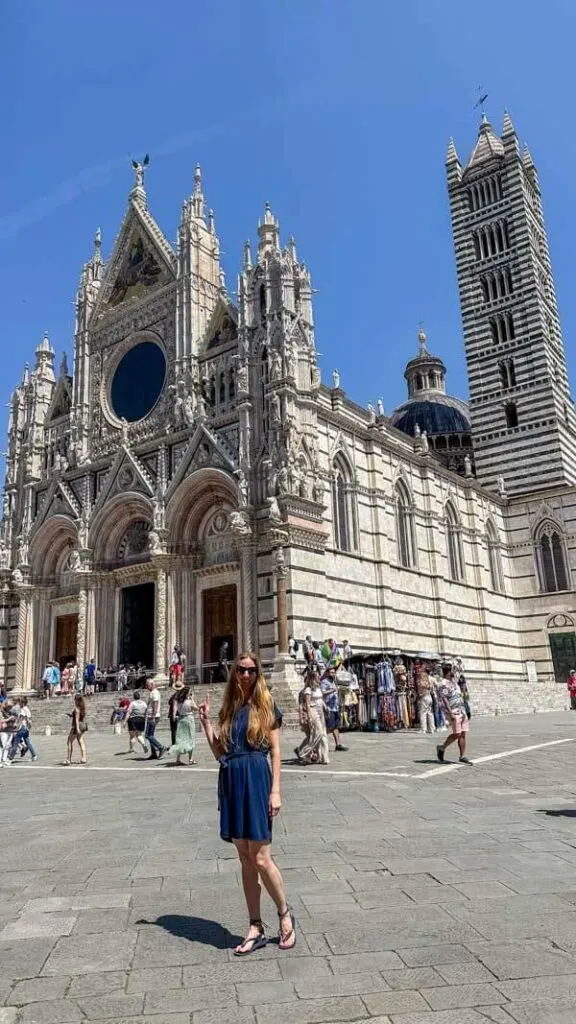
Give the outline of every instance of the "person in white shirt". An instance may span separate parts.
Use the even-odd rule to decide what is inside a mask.
[[[29,729],[31,722],[31,714],[26,697],[22,697],[16,713],[16,706],[13,710],[16,717],[15,724],[15,731],[9,756],[10,761],[14,760],[21,742],[24,744],[25,750],[29,752],[33,761],[37,760],[37,755],[29,737]]]
[[[164,746],[155,736],[155,730],[160,717],[161,698],[160,693],[153,680],[149,679],[146,684],[149,696],[146,719],[146,731],[145,735],[151,749],[149,759],[160,759],[168,748]]]

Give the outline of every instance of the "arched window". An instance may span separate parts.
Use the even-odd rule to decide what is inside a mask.
[[[506,422],[507,428],[514,428],[518,426],[518,413],[516,404],[512,402],[506,404],[505,408]]]
[[[266,288],[265,284],[260,284],[259,295],[260,319],[262,324],[266,324],[267,318],[267,299]]]
[[[261,429],[263,434],[266,436],[269,426],[267,387],[269,382],[269,371],[268,354],[266,346],[263,346],[261,352],[260,394]]]
[[[222,408],[226,403],[226,385],[225,376],[224,372],[221,371],[219,381],[219,404]]]
[[[568,576],[566,565],[563,541],[558,529],[552,522],[547,522],[538,530],[536,545],[536,551],[541,592],[554,592],[568,589]]]
[[[498,592],[503,592],[504,587],[500,548],[497,531],[491,520],[487,525],[486,538],[488,553],[491,589]]]
[[[334,461],[332,479],[332,505],[334,540],[336,548],[342,551],[353,551],[357,546],[357,539],[355,505],[351,482],[351,474],[348,466],[344,459],[339,456]]]
[[[415,386],[416,390],[421,390],[423,386],[422,376],[418,373],[417,373],[415,377]]]
[[[464,565],[462,551],[461,533],[459,520],[456,512],[451,503],[448,503],[445,512],[446,520],[447,546],[449,573],[453,580],[458,581],[464,579]]]
[[[400,481],[397,485],[395,491],[395,509],[398,564],[408,568],[414,566],[416,561],[415,552],[414,521],[410,495],[404,483]]]
[[[235,397],[235,372],[233,368],[229,370],[228,379],[228,391],[229,399],[232,403]]]

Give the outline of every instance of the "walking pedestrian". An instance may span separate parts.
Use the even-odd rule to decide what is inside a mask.
[[[149,679],[146,684],[147,691],[149,692],[149,697],[146,718],[146,726],[145,737],[151,749],[149,759],[160,759],[168,749],[155,736],[155,730],[160,719],[160,714],[161,700],[160,693],[152,679]]]
[[[324,702],[323,694],[317,674],[311,667],[307,674],[307,684],[304,690],[304,696],[306,707],[306,713],[308,721],[308,741],[300,749],[299,757],[302,763],[310,763],[329,764],[329,751],[325,715],[329,711]]]
[[[259,658],[253,653],[243,652],[234,659],[225,688],[217,735],[212,727],[208,698],[199,706],[200,719],[209,744],[216,759],[220,761],[219,785],[220,833],[222,839],[235,845],[241,865],[243,886],[250,924],[246,937],[233,951],[236,956],[246,956],[266,945],[267,941],[260,910],[261,881],[276,905],[279,921],[279,949],[290,950],[296,945],[296,921],[287,904],[282,876],[271,855],[272,823],[281,808],[280,782],[281,762],[279,735],[280,713],[274,704],[264,676]]]
[[[42,677],[42,682],[44,697],[45,701],[50,699],[50,694],[52,678],[52,664],[49,660],[46,664]]]
[[[416,677],[417,709],[421,733],[428,733],[432,734],[436,731],[434,718],[432,692],[434,684],[428,672],[422,667]]]
[[[324,702],[326,709],[326,729],[333,737],[335,744],[335,750],[338,752],[345,752],[349,749],[342,744],[339,730],[340,720],[339,692],[336,680],[336,667],[327,668],[321,681],[321,688]]]
[[[85,735],[88,729],[86,717],[86,705],[83,695],[77,694],[74,699],[74,710],[71,714],[72,721],[70,730],[67,741],[67,758],[64,764],[69,765],[72,763],[73,750],[74,741],[78,744],[80,750],[81,756],[80,764],[86,764],[87,760],[86,756]]]
[[[176,766],[197,765],[193,757],[195,746],[195,722],[194,713],[198,708],[190,687],[182,685],[176,690],[176,719],[177,727],[175,740],[170,749],[170,753],[176,755]],[[181,759],[187,757],[187,762]]]
[[[300,729],[304,734],[302,741],[294,750],[297,760],[301,758],[303,750],[309,741],[310,735],[310,724],[309,720],[306,696],[306,682],[304,681],[303,685],[298,695],[298,713]]]
[[[466,757],[466,740],[469,730],[469,720],[467,716],[463,697],[459,686],[454,677],[451,669],[446,666],[443,670],[443,678],[437,689],[446,719],[452,727],[452,734],[448,736],[442,745],[437,746],[437,756],[440,763],[445,761],[445,752],[452,743],[457,742],[460,754],[459,761],[469,765],[473,763]]]
[[[14,761],[21,743],[24,747],[23,753],[29,752],[33,761],[37,761],[37,754],[30,740],[29,733],[31,722],[31,714],[28,704],[27,696],[20,699],[18,706],[18,710],[14,709],[15,720],[14,725],[14,732],[10,751],[8,756],[10,761]]]
[[[171,738],[171,747],[176,743],[176,737],[178,722],[178,694],[184,687],[184,683],[176,677],[172,683],[173,691],[168,701],[168,716]]]
[[[571,710],[576,710],[576,669],[571,669],[569,675],[567,682],[567,686],[570,697]]]
[[[127,726],[129,734],[129,753],[135,753],[135,742],[139,743],[143,749],[144,754],[148,754],[148,747],[143,736],[146,726],[146,720],[147,706],[146,701],[141,698],[141,694],[139,690],[135,690],[133,694],[133,698],[127,710],[126,714]]]
[[[12,700],[8,699],[2,705],[0,715],[0,767],[11,767],[11,762],[9,759],[14,732],[16,717],[13,711],[14,706]]]
[[[84,684],[84,692],[87,698],[94,694],[96,673],[96,662],[94,656],[86,665],[83,672]]]

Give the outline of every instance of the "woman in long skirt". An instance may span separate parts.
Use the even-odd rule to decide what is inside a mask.
[[[309,730],[307,742],[299,748],[299,758],[302,763],[329,764],[329,749],[324,712],[328,710],[324,702],[323,695],[319,680],[315,673],[308,673],[308,684],[304,690],[304,696]]]
[[[195,724],[194,713],[198,708],[194,700],[190,687],[184,686],[176,692],[177,719],[176,740],[169,751],[176,756],[176,765],[181,766],[198,764],[193,758],[195,746]],[[187,757],[187,761],[181,759]]]
[[[234,954],[240,957],[249,955],[267,944],[260,906],[261,881],[276,905],[279,921],[279,950],[291,950],[296,944],[295,919],[286,902],[283,879],[271,855],[272,823],[281,808],[280,786],[281,760],[279,737],[280,713],[274,704],[263,673],[260,659],[253,653],[245,652],[238,655],[232,664],[225,690],[219,718],[219,729],[216,735],[210,720],[210,708],[207,699],[199,706],[200,719],[209,744],[216,759],[220,761],[219,789],[220,833],[222,839],[235,845],[241,865],[243,887],[250,923],[246,938],[234,949]]]

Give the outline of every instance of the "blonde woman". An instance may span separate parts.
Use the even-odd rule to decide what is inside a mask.
[[[254,653],[244,652],[236,657],[231,667],[224,693],[217,735],[210,721],[210,707],[207,699],[199,707],[200,720],[213,754],[220,763],[219,789],[220,831],[222,839],[235,845],[241,863],[243,886],[250,922],[246,938],[234,951],[235,956],[246,956],[265,946],[267,942],[260,911],[261,881],[276,905],[279,919],[279,949],[290,950],[296,945],[295,919],[286,902],[283,879],[271,856],[272,822],[281,809],[280,784],[281,762],[279,737],[280,713],[274,704],[264,676],[259,658]]]

